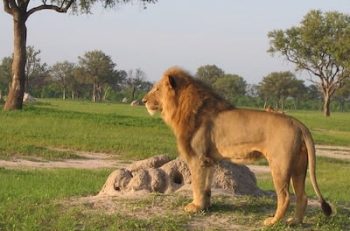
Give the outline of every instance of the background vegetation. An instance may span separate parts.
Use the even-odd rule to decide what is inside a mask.
[[[51,66],[41,62],[40,51],[36,51],[33,47],[28,47],[28,71],[26,77],[26,92],[37,98],[53,98],[89,100],[96,102],[122,102],[129,103],[134,100],[140,101],[144,94],[152,87],[152,83],[147,80],[147,75],[139,68],[127,71],[118,69],[116,63],[106,54],[98,50],[86,52],[79,60],[77,64],[66,61],[58,62]],[[215,65],[204,65],[197,68],[195,76],[210,85],[227,99],[238,106],[251,107],[262,107],[271,106],[276,109],[285,111],[292,110],[323,110],[322,95],[319,88],[316,84],[306,85],[304,81],[296,78],[295,74],[288,72],[273,72],[262,78],[261,82],[257,84],[248,84],[241,75],[226,73],[220,68]],[[346,80],[343,87],[337,90],[332,98],[333,100],[330,105],[331,111],[350,111],[350,80]],[[0,65],[0,101],[4,101],[8,92],[10,78],[11,56],[3,59]]]

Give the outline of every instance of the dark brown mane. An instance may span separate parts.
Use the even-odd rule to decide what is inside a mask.
[[[168,105],[164,107],[170,110],[165,110],[164,113],[165,120],[174,128],[175,133],[185,133],[181,130],[185,129],[188,130],[189,134],[195,130],[200,124],[208,122],[217,115],[217,113],[235,108],[235,107],[217,93],[209,86],[202,81],[193,77],[187,72],[179,68],[174,67],[165,72],[163,78],[171,78],[173,82],[175,94],[170,96],[165,101]]]
[[[177,94],[183,94],[183,92],[192,92],[191,96],[196,98],[196,99],[204,104],[211,102],[217,104],[216,107],[224,109],[227,107],[230,109],[235,108],[234,105],[229,102],[225,99],[219,94],[210,86],[201,80],[197,78],[193,77],[187,72],[177,67],[173,67],[166,72],[165,75],[173,77],[178,84],[176,88]],[[186,96],[190,96],[187,93]],[[214,106],[216,105],[211,105]]]

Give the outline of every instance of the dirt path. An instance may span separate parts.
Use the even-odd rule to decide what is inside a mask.
[[[9,160],[0,160],[0,167],[11,169],[36,168],[69,168],[90,169],[107,168],[111,168],[115,169],[125,167],[132,162],[118,160],[118,156],[113,155],[104,153],[80,152],[78,151],[75,153],[81,157],[81,159],[69,159],[58,161],[48,161],[40,159],[32,160],[28,160],[24,159],[16,158]],[[339,159],[350,160],[350,147],[331,146],[317,145],[316,148],[318,156],[322,156]],[[253,172],[257,174],[268,173],[270,169],[266,166],[252,165],[247,165]]]
[[[49,161],[38,158],[33,160],[30,160],[18,158],[14,158],[10,160],[0,160],[0,167],[12,169],[23,169],[29,168],[27,169],[36,168],[67,168],[88,169],[111,168],[115,169],[124,167],[130,164],[131,162],[124,161],[118,160],[118,156],[113,155],[104,153],[85,152],[77,151],[74,153],[81,157],[80,159],[68,159],[57,161]],[[67,150],[59,149],[65,151],[70,151],[72,150]]]
[[[320,145],[316,145],[316,155],[319,156],[337,159],[344,160],[350,160],[350,147],[336,146]],[[250,170],[256,174],[260,174],[269,173],[270,171],[269,167],[268,166],[256,165],[247,165],[250,169]]]
[[[316,153],[318,156],[322,156],[332,158],[339,159],[350,160],[350,147],[334,146],[320,145],[316,145]]]

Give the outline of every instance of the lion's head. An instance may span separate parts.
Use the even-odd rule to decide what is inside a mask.
[[[162,111],[161,93],[161,89],[159,85],[159,83],[158,83],[153,86],[153,87],[142,100],[143,104],[144,103],[149,114],[153,116],[157,111]]]
[[[177,67],[172,67],[166,71],[160,81],[154,85],[152,89],[146,94],[142,100],[148,110],[149,114],[154,115],[158,111],[162,113],[165,109],[166,113],[168,113],[170,108],[175,108],[177,105],[177,96],[180,90],[186,87],[189,81],[190,77],[188,73],[181,69]]]
[[[223,99],[204,83],[197,79],[192,77],[189,73],[178,67],[171,67],[164,73],[160,81],[154,85],[154,87],[147,93],[143,99],[143,101],[149,113],[152,115],[157,111],[161,112],[161,115],[165,122],[172,127],[181,128],[181,130],[185,129],[194,129],[199,121],[198,119],[199,114],[205,114],[210,117],[208,113],[212,114],[233,107],[233,106]]]

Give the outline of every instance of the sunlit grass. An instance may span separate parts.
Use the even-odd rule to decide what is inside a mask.
[[[102,210],[86,202],[80,204],[71,203],[77,201],[77,198],[96,194],[102,186],[110,170],[83,170],[71,169],[49,170],[6,170],[0,168],[0,230],[107,230],[220,230],[237,225],[241,228],[252,229],[262,229],[262,222],[268,216],[272,215],[275,209],[276,198],[268,196],[259,197],[243,196],[212,196],[213,206],[207,211],[193,215],[186,214],[183,210],[183,206],[192,200],[179,194],[165,195],[157,195],[153,194],[138,198],[130,199],[115,198],[113,202],[116,209],[108,211]],[[304,226],[289,227],[283,223],[265,230],[304,230],[304,227],[314,230],[347,230],[350,224],[349,217],[350,213],[345,204],[336,201],[337,196],[329,193],[326,198],[337,206],[337,215],[330,218],[323,216],[320,208],[308,206]],[[332,188],[340,188],[333,178],[328,178],[331,182],[321,181],[322,193]],[[324,166],[320,164],[320,171],[330,172],[329,167],[339,167],[339,165]],[[291,216],[293,212],[293,202],[287,215]],[[146,215],[148,210],[154,213]],[[319,179],[325,176],[321,174]],[[342,197],[347,193],[343,192]],[[139,214],[143,214],[140,218]]]
[[[47,102],[36,106],[26,107],[23,111],[15,112],[0,112],[0,129],[1,133],[0,148],[0,155],[4,158],[15,155],[35,155],[43,157],[50,156],[60,157],[59,151],[49,151],[53,148],[64,148],[76,150],[106,152],[119,155],[123,158],[143,158],[162,153],[166,153],[172,156],[176,156],[176,145],[172,134],[167,126],[163,123],[159,117],[150,117],[147,113],[144,107],[132,107],[128,105],[95,104],[88,102],[67,102],[53,101],[52,104]],[[61,158],[67,157],[67,153],[62,153]]]
[[[159,116],[150,117],[144,107],[140,106],[133,107],[125,104],[105,103],[93,103],[85,101],[42,100],[32,106],[26,106],[23,111],[7,112],[0,111],[0,129],[1,133],[0,146],[0,158],[7,158],[17,155],[37,156],[49,159],[69,158],[74,157],[73,153],[54,150],[51,148],[63,148],[77,150],[105,152],[120,155],[120,158],[131,159],[140,159],[159,154],[167,154],[175,157],[177,153],[174,136],[168,127],[164,124]],[[350,145],[350,113],[333,113],[330,118],[324,117],[321,112],[305,111],[298,111],[287,113],[299,119],[310,128],[317,144]]]
[[[316,173],[317,180],[321,191],[324,197],[328,199],[333,203],[348,203],[350,206],[350,193],[349,195],[350,182],[346,176],[350,171],[350,162],[348,161],[337,160],[328,158],[319,157],[317,158]],[[272,181],[271,174],[258,175],[258,186],[265,190],[274,190]],[[317,199],[316,197],[310,181],[309,174],[306,178],[306,191],[309,196]],[[292,189],[291,187],[291,192],[293,192]]]
[[[325,117],[321,112],[313,111],[294,111],[289,113],[297,118],[305,124],[311,131],[316,143],[318,144],[339,145],[346,146],[350,146],[350,113],[333,112],[330,117]]]
[[[95,195],[102,186],[109,172],[105,170],[92,171],[67,169],[55,170],[31,170],[25,171],[0,169],[0,230],[23,230],[27,231],[46,230],[146,230],[150,229],[155,230],[178,230],[182,225],[184,217],[159,215],[159,217],[134,218],[127,214],[118,214],[120,213],[109,214],[102,212],[97,209],[95,213],[84,213],[82,208],[64,204],[69,202],[68,198],[71,197],[82,196]]]

